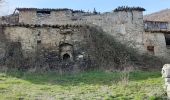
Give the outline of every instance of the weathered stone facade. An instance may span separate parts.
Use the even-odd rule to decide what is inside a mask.
[[[64,26],[57,25],[52,27],[52,26],[45,25],[47,26],[40,26],[32,25],[34,26],[21,25],[23,26],[15,25],[6,25],[8,26],[3,26],[4,30],[3,28],[4,37],[6,37],[6,42],[7,47],[10,47],[7,49],[12,49],[10,52],[10,50],[3,54],[3,55],[7,54],[6,59],[8,59],[8,57],[13,57],[13,56],[15,49],[14,50],[13,45],[17,48],[21,48],[22,51],[20,51],[21,55],[22,55],[23,59],[32,59],[37,58],[37,59],[34,60],[41,60],[35,63],[38,63],[43,64],[38,66],[42,66],[46,65],[49,69],[49,67],[54,69],[54,68],[58,70],[64,66],[68,66],[68,70],[70,70],[74,68],[78,68],[75,70],[82,70],[87,68],[87,66],[91,66],[91,61],[92,61],[90,53],[90,43],[91,39],[89,35],[89,31],[86,28],[87,26],[74,25]],[[17,47],[17,43],[18,44],[20,45]],[[40,59],[39,59],[36,57],[40,57]]]
[[[123,42],[128,43],[128,45],[136,45],[133,47],[135,47],[139,48],[141,52],[145,52],[145,48],[143,48],[143,35],[144,31],[143,20],[143,13],[142,11],[134,10],[113,12],[100,14],[96,14],[85,12],[75,12],[71,10],[68,9],[63,11],[64,10],[53,10],[51,11],[48,9],[43,9],[46,11],[50,11],[50,13],[51,14],[39,14],[36,12],[40,10],[38,9],[25,9],[27,8],[24,9],[20,8],[22,9],[17,9],[20,11],[19,16],[19,23],[32,24],[41,24],[39,25],[46,24],[54,25],[57,24],[61,25],[72,24],[91,24],[99,26],[107,33],[111,34],[119,40]]]
[[[25,9],[20,8],[22,9],[17,9],[20,11],[19,16],[19,21],[20,23],[33,24],[48,24],[53,25],[57,24],[61,25],[72,24],[91,24],[96,25],[102,28],[106,33],[110,34],[123,43],[125,43],[128,45],[132,45],[139,50],[140,53],[150,53],[147,49],[148,46],[153,46],[154,48],[154,53],[151,53],[157,56],[162,57],[169,58],[169,50],[166,46],[165,35],[164,37],[164,32],[155,32],[153,33],[150,31],[145,32],[145,24],[143,18],[143,12],[139,10],[127,10],[115,11],[107,13],[100,14],[96,14],[85,12],[75,12],[69,9],[63,10],[55,10],[43,9],[51,12],[49,13],[51,14],[37,14],[37,10],[38,11],[42,9],[35,9],[31,8],[29,9],[23,8]],[[170,24],[169,24],[166,26],[169,32],[170,29]],[[158,31],[154,27],[152,31]],[[153,41],[152,42],[154,43],[147,43],[149,42]]]
[[[169,44],[168,40],[169,42],[169,38],[168,34],[170,33],[170,23],[166,22],[162,22],[156,21],[158,22],[150,21],[146,21],[145,24],[144,40],[144,44],[146,49],[147,49],[147,46],[152,46],[154,48],[153,51],[150,51],[152,52],[153,52],[155,56],[162,57],[168,59],[169,59],[170,53]],[[150,52],[149,50],[148,52],[150,53]]]
[[[99,26],[107,33],[112,35],[117,39],[123,43],[125,43],[128,45],[132,45],[139,50],[140,53],[146,53],[146,52],[150,53],[149,49],[147,48],[152,46],[153,50],[153,54],[159,57],[169,58],[169,50],[166,45],[166,42],[164,34],[170,31],[170,24],[166,22],[157,22],[159,27],[163,26],[163,28],[167,27],[165,28],[167,29],[154,28],[156,27],[151,27],[151,30],[149,31],[144,27],[145,23],[149,24],[148,23],[147,20],[144,24],[143,17],[143,12],[140,10],[127,10],[115,11],[107,13],[100,14],[96,14],[85,12],[75,12],[69,9],[63,10],[55,10],[43,9],[46,11],[50,11],[50,14],[39,14],[36,12],[42,9],[24,9],[20,8],[22,9],[17,9],[20,11],[19,16],[19,23],[34,24],[48,24],[53,25],[58,24],[62,25],[69,24],[91,24]],[[153,25],[152,21],[149,25]],[[152,31],[156,31],[157,32],[152,32]],[[165,23],[166,25],[165,27],[164,25]]]
[[[0,53],[2,59],[9,51],[5,51],[5,45],[9,45],[10,49],[17,45],[20,49],[10,51],[21,51],[21,55],[25,58],[35,57],[39,57],[47,64],[42,64],[49,66],[59,66],[71,64],[73,68],[77,68],[77,66],[83,66],[83,67],[91,65],[94,59],[91,55],[93,51],[91,47],[96,46],[91,43],[92,40],[90,36],[91,33],[86,25],[91,25],[99,27],[106,33],[112,36],[120,42],[138,49],[138,53],[148,53],[160,57],[169,58],[169,50],[167,47],[167,43],[169,43],[167,39],[164,34],[168,34],[170,31],[170,25],[166,22],[151,22],[143,20],[143,13],[144,9],[138,8],[129,8],[117,9],[113,12],[98,14],[100,13],[93,13],[80,11],[76,11],[69,9],[48,9],[26,8],[19,8],[15,9],[20,12],[11,17],[3,18],[2,17],[0,23],[2,24],[0,30],[4,38],[7,43],[1,42],[0,47],[2,44],[1,55]],[[65,63],[65,59],[69,63]],[[11,21],[12,18],[15,21]],[[155,27],[149,27],[153,25]],[[9,52],[7,58],[10,54]]]

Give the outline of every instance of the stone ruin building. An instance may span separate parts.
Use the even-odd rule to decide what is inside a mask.
[[[72,66],[72,69],[78,69],[83,66],[85,68],[93,63],[93,58],[90,54],[93,47],[91,43],[90,31],[88,29],[89,25],[94,25],[101,28],[105,32],[111,35],[117,39],[122,43],[135,47],[139,52],[166,58],[168,59],[170,55],[170,23],[166,22],[152,21],[143,20],[143,12],[145,9],[138,7],[120,7],[111,12],[100,13],[94,12],[86,12],[78,10],[66,9],[49,9],[27,8],[17,8],[13,15],[5,16],[1,17],[0,21],[1,25],[0,30],[0,57],[1,59],[5,57],[7,59],[8,56],[16,56],[12,59],[23,59],[32,58],[32,60],[37,57],[40,57],[39,62],[42,62],[44,66],[46,64],[45,62],[51,62],[47,65],[51,67],[60,66]],[[26,65],[23,66],[31,66],[28,64],[25,63],[30,61],[30,60],[21,61]],[[8,52],[5,48],[9,47]],[[13,53],[17,51],[19,53]]]

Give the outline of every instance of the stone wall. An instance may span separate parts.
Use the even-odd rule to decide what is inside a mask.
[[[154,54],[155,55],[161,57],[168,58],[169,59],[170,54],[169,56],[170,49],[167,48],[166,45],[164,33],[156,33],[146,32],[144,36],[144,43],[146,50],[147,48],[147,46],[154,46],[154,52],[153,50]]]
[[[147,47],[150,46],[154,46],[154,55],[162,57],[167,56],[164,58],[168,58],[169,49],[166,48],[164,33],[159,32],[155,33],[145,32],[144,27],[143,17],[143,13],[142,11],[130,10],[125,10],[114,12],[104,13],[100,14],[96,14],[85,12],[76,12],[76,13],[71,10],[53,11],[49,12],[52,14],[37,14],[36,10],[24,10],[19,12],[19,21],[20,23],[31,24],[41,24],[39,25],[46,24],[54,25],[57,24],[61,25],[72,24],[72,25],[79,24],[84,24],[95,25],[101,27],[106,33],[110,34],[122,43],[132,46],[136,48],[137,48],[140,53],[146,53],[148,52]],[[167,27],[169,31],[170,25],[168,23]],[[152,42],[152,43],[149,42],[153,41]]]
[[[166,40],[167,37],[170,32],[170,24],[168,22],[154,21],[145,21],[145,27],[144,42],[145,47],[147,51],[147,53],[152,54],[156,55],[154,56],[162,57],[168,59],[169,59],[170,54],[168,53],[170,53],[169,44],[168,44],[165,42],[170,40]],[[147,50],[149,49],[148,47],[154,48],[152,49],[154,50]]]
[[[42,66],[46,65],[51,67],[60,68],[62,68],[59,66],[63,66],[68,65],[70,71],[70,67],[72,68],[77,68],[76,66],[80,67],[85,70],[87,66],[90,67],[90,61],[92,60],[90,56],[90,49],[92,48],[89,48],[90,42],[89,32],[86,26],[56,26],[55,28],[50,26],[42,26],[38,27],[34,26],[7,26],[5,27],[4,28],[4,32],[5,36],[10,44],[16,43],[20,43],[21,44],[22,54],[24,58],[22,59],[33,58],[31,57],[39,59],[41,61],[36,61],[36,63],[39,62],[43,62]],[[63,61],[65,60],[69,60],[67,62]],[[11,50],[14,51],[16,50]]]
[[[62,23],[66,22],[70,22],[71,18],[72,18],[72,14],[71,11],[51,11],[51,14],[36,14],[38,13],[34,10],[32,11],[20,11],[19,16],[19,23],[32,24],[42,24],[40,25],[45,24],[49,24],[53,25]]]
[[[120,42],[125,43],[128,45],[132,45],[137,48],[140,49],[140,52],[144,52],[143,43],[143,36],[144,32],[143,25],[143,16],[142,12],[134,11],[123,11],[119,12],[108,13],[101,15],[97,15],[93,17],[88,16],[90,17],[88,18],[89,24],[91,21],[91,23],[101,27],[106,33],[110,34],[120,41]]]
[[[12,14],[7,16],[4,16],[0,17],[0,24],[17,24],[19,21],[19,14],[17,12],[16,14]]]
[[[19,21],[20,23],[33,24],[50,24],[52,25],[57,24],[61,25],[70,24],[91,24],[99,26],[107,33],[110,34],[115,37],[123,43],[125,43],[128,45],[134,45],[134,47],[138,48],[140,52],[144,52],[146,51],[143,45],[143,36],[144,32],[143,21],[143,15],[142,11],[126,11],[112,12],[100,14],[84,13],[74,13],[68,10],[69,11],[51,11],[51,13],[50,15],[38,16],[36,13],[36,11],[21,11],[20,14]]]
[[[6,42],[5,44],[6,39],[3,33],[3,27],[0,27],[0,59],[1,61],[4,57],[6,52],[5,48]]]

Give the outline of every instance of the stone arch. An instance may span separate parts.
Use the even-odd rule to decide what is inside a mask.
[[[73,45],[72,45],[68,43],[63,43],[59,45],[60,52],[60,56],[61,60],[66,61],[73,61]]]
[[[62,58],[65,62],[66,61],[70,60],[70,55],[68,53],[64,53],[66,54],[63,54]]]

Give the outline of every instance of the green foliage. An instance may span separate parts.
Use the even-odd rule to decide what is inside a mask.
[[[93,71],[87,72],[71,75],[70,74],[60,75],[54,72],[37,73],[33,73],[27,72],[26,73],[18,71],[9,71],[5,72],[1,72],[0,75],[0,100],[16,100],[20,99],[29,100],[33,100],[37,99],[46,100],[67,99],[71,100],[84,99],[88,100],[97,99],[114,100],[112,99],[119,100],[161,100],[165,95],[165,93],[163,89],[163,83],[160,72],[146,72],[140,71],[130,72],[129,75],[129,80],[128,84],[124,84],[121,80],[121,73],[119,72],[113,72]]]

